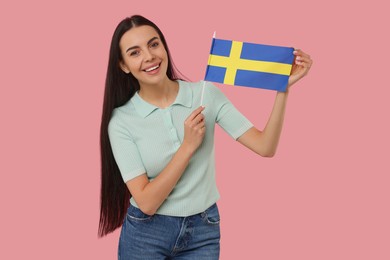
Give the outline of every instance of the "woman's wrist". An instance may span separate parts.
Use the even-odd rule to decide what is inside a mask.
[[[289,87],[287,87],[285,92],[279,91],[278,90],[277,95],[284,96],[286,96],[287,97],[289,93]]]
[[[190,145],[189,145],[184,141],[181,145],[178,150],[178,152],[182,153],[186,158],[187,156],[189,160],[193,155],[195,151],[192,149]]]

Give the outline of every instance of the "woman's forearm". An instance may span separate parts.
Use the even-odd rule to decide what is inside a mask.
[[[153,215],[172,191],[184,172],[192,156],[191,152],[187,149],[185,145],[182,145],[167,165],[157,177],[151,181],[148,180],[146,174],[142,175],[127,183],[128,186],[139,208],[146,214]],[[139,181],[140,183],[135,183]]]
[[[288,94],[288,92],[283,93],[279,91],[276,96],[273,108],[267,123],[263,131],[261,131],[254,127],[250,129],[240,137],[236,140],[256,153],[264,157],[272,157],[276,152],[280,137],[283,125],[286,106]]]
[[[277,148],[280,138],[283,126],[285,114],[287,100],[288,96],[288,92],[278,92],[276,96],[273,108],[268,121],[262,133],[262,145],[264,150],[267,155],[272,156],[276,153]]]

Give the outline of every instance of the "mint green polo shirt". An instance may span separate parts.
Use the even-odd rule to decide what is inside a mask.
[[[169,107],[161,109],[143,100],[137,93],[124,105],[115,109],[108,128],[110,142],[115,160],[120,170],[124,183],[145,173],[151,182],[166,167],[182,143],[184,135],[184,121],[200,104],[202,88],[202,81],[194,83],[178,80],[179,90],[176,99]],[[220,126],[235,140],[252,127],[252,123],[238,111],[220,90],[211,83],[206,82],[203,101],[206,126],[206,133],[203,141],[191,159],[185,171],[175,187],[156,213],[164,215],[185,217],[202,212],[217,201],[220,196],[216,185],[215,172],[214,143],[214,132],[216,123]],[[130,203],[138,208],[135,199],[131,198]]]

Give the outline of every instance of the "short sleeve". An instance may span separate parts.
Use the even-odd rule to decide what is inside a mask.
[[[137,147],[133,139],[128,130],[122,122],[116,118],[112,118],[109,124],[108,131],[111,146],[114,157],[117,164],[121,173],[124,183],[142,174],[146,173],[146,171]]]
[[[224,129],[224,131],[228,133],[232,138],[236,140],[243,134],[250,129],[253,125],[243,114],[239,112],[221,90],[211,83],[209,83],[209,88],[208,88],[213,96],[213,104],[215,107],[217,112],[216,117],[216,123]]]

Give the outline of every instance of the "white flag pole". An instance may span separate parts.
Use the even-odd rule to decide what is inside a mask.
[[[200,105],[203,106],[203,99],[204,95],[205,81],[203,81],[202,88],[201,97],[201,101]]]
[[[202,85],[201,100],[200,105],[203,106],[203,104],[204,90],[206,81],[204,79]],[[213,35],[213,39],[215,39],[216,35],[216,31],[214,31]],[[210,55],[209,57],[208,64],[210,63]]]

